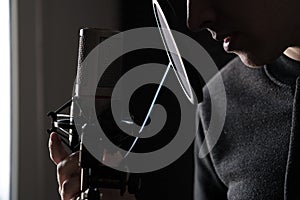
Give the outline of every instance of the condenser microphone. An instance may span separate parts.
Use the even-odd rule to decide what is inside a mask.
[[[102,54],[105,54],[104,57],[108,54],[119,54],[109,51],[105,48],[96,48],[107,39],[119,33],[118,31],[92,28],[85,28],[80,30],[79,35],[78,61],[77,66],[77,73],[74,84],[72,98],[57,110],[47,113],[52,119],[52,128],[47,130],[48,133],[57,132],[61,137],[63,142],[74,152],[79,150],[79,165],[81,169],[81,193],[77,200],[98,200],[101,196],[100,188],[119,189],[123,195],[127,186],[130,193],[135,193],[139,185],[139,177],[130,176],[126,173],[117,171],[104,165],[91,154],[84,145],[84,135],[89,134],[87,127],[92,126],[100,121],[104,121],[105,125],[109,125],[109,134],[113,134],[113,129],[111,121],[110,123],[111,118],[107,117],[106,113],[110,108],[111,98],[113,89],[118,79],[122,76],[123,70],[122,71],[123,63],[122,58],[117,58],[118,62],[115,62],[106,68],[103,74],[99,72],[103,66]],[[113,39],[117,39],[119,44],[124,40],[120,37],[113,37]],[[96,110],[96,119],[91,120],[90,115],[91,117]],[[117,49],[117,51],[122,51],[122,49]]]
[[[102,54],[106,52],[98,52],[100,49],[95,47],[108,38],[118,33],[118,31],[101,29],[89,28],[85,28],[80,30],[79,35],[79,40],[77,72],[73,90],[73,98],[81,101],[81,106],[92,106],[90,104],[94,105],[93,102],[95,100],[96,111],[101,112],[103,108],[110,98],[112,90],[112,86],[111,82],[113,82],[118,73],[121,69],[121,67],[110,74],[106,75],[103,81],[99,82],[100,77],[99,76],[100,65],[101,59],[99,58],[101,53]],[[74,106],[72,106],[71,112],[74,117],[79,114],[83,115],[90,116],[90,113],[75,113]],[[92,51],[94,51],[93,53],[94,57],[87,59],[87,58]],[[82,110],[89,110],[87,107]],[[95,92],[94,90],[96,85],[97,87]],[[87,103],[83,103],[84,100]]]

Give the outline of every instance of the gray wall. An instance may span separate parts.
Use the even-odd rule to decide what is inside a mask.
[[[13,67],[12,71],[13,79],[13,119],[12,126],[13,130],[12,175],[12,199],[29,200],[41,199],[46,200],[52,200],[59,199],[55,175],[56,169],[49,158],[47,146],[48,138],[46,131],[50,124],[50,120],[46,116],[47,111],[55,109],[70,98],[74,79],[77,61],[78,35],[79,29],[83,27],[112,28],[118,28],[119,24],[119,6],[120,0],[51,0],[47,1],[37,0],[12,0],[12,25]]]

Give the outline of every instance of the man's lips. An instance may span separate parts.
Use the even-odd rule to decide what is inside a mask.
[[[231,36],[229,36],[223,39],[224,44],[225,43],[229,43],[231,39]]]
[[[231,44],[232,38],[233,37],[229,36],[223,39],[223,46],[224,50],[228,52],[229,51],[231,50],[231,46],[233,46]]]
[[[223,47],[225,51],[229,51],[233,50],[236,46],[236,44],[237,32],[215,32],[210,30],[211,33],[213,38],[217,41],[222,41],[223,43]]]

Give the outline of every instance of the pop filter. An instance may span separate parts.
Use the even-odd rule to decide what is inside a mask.
[[[166,18],[164,12],[163,12],[161,7],[157,0],[152,0],[153,8],[157,25],[159,29],[169,60],[172,66],[180,84],[185,94],[192,104],[194,101],[193,95],[192,91],[188,76],[187,75],[181,56],[174,38]]]

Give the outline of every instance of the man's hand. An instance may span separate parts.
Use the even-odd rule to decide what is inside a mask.
[[[79,194],[80,190],[80,168],[78,164],[79,162],[79,152],[75,152],[75,153],[69,155],[62,144],[60,139],[57,133],[51,133],[49,141],[49,147],[50,157],[52,160],[57,166],[57,179],[59,186],[59,192],[62,200],[72,200],[76,198]]]

